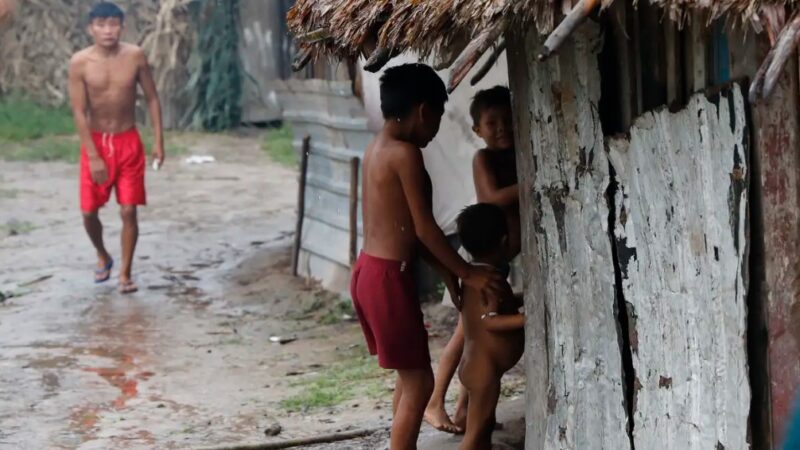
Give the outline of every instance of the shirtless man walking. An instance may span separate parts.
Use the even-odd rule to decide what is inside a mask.
[[[90,11],[88,30],[94,41],[93,45],[73,55],[69,68],[69,91],[74,119],[81,142],[80,185],[80,204],[85,228],[96,250],[98,259],[94,279],[96,283],[107,281],[111,275],[113,260],[104,245],[98,211],[109,199],[113,187],[119,204],[123,224],[121,240],[122,258],[119,276],[119,291],[126,294],[134,292],[138,289],[131,277],[132,261],[138,235],[137,206],[146,204],[144,176],[146,166],[144,148],[135,123],[135,106],[137,86],[141,86],[145,95],[155,134],[153,153],[155,167],[159,167],[164,159],[161,113],[160,105],[154,81],[144,53],[138,46],[120,42],[124,21],[124,12],[111,2],[101,2]]]

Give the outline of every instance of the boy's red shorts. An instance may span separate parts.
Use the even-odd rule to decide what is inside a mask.
[[[423,316],[417,296],[412,270],[406,263],[373,257],[362,252],[354,268],[351,283],[351,293],[355,309],[363,330],[370,354],[378,356],[379,365],[386,369],[417,369],[430,368],[431,361],[428,345],[428,335],[424,325]]]
[[[135,127],[127,131],[115,134],[92,132],[92,136],[95,146],[106,165],[108,172],[108,178],[105,183],[99,185],[94,182],[91,176],[86,148],[81,148],[80,173],[80,207],[83,212],[94,212],[107,203],[110,197],[112,188],[116,190],[117,202],[121,205],[146,205],[146,197],[144,179],[146,161],[144,148],[139,134]]]

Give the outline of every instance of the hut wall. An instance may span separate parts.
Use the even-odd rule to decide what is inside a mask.
[[[350,161],[352,157],[360,157],[373,137],[368,128],[366,115],[360,102],[352,93],[351,83],[320,80],[289,80],[281,97],[284,118],[293,128],[295,138],[294,145],[299,155],[301,150],[303,136],[310,136],[311,149],[309,154],[305,202],[305,218],[302,234],[299,270],[301,275],[320,280],[325,288],[344,293],[348,292],[350,272],[349,249],[350,236],[349,217]],[[361,208],[359,199],[358,237],[358,249],[362,242]]]
[[[691,97],[686,108],[674,114],[663,108],[637,118],[630,132],[630,138],[611,139],[608,146],[617,184],[614,197],[614,236],[627,318],[633,377],[632,408],[633,437],[636,448],[659,449],[748,448],[747,437],[750,400],[746,349],[747,237],[748,160],[749,140],[744,98],[738,86],[709,98],[700,93]]]
[[[509,78],[514,97],[523,234],[523,258],[525,270],[527,404],[526,449],[601,449],[618,450],[632,448],[627,429],[619,329],[615,301],[615,276],[612,246],[608,232],[610,211],[605,197],[609,184],[609,166],[605,151],[597,104],[600,96],[600,78],[597,55],[601,41],[597,26],[580,29],[551,60],[542,64],[531,57],[543,42],[533,31],[523,38],[513,36],[509,46]]]
[[[540,63],[530,57],[542,44],[535,31],[524,37],[510,36],[509,71],[514,100],[523,229],[523,254],[526,276],[527,448],[662,449],[748,448],[750,397],[746,347],[747,243],[748,130],[744,97],[736,86],[708,99],[703,93],[689,97],[684,109],[673,114],[663,107],[633,120],[629,138],[604,139],[599,117],[600,77],[596,58],[602,43],[595,25],[584,25],[550,62]]]
[[[763,241],[763,267],[758,268],[764,279],[763,288],[756,294],[762,296],[761,311],[764,315],[766,330],[760,327],[751,332],[767,334],[767,339],[771,433],[773,448],[778,448],[783,441],[800,385],[800,292],[800,265],[797,260],[800,253],[800,144],[800,106],[798,102],[798,63],[793,59],[787,66],[778,85],[768,101],[754,106],[753,115],[756,131],[754,142],[759,167],[760,211],[760,223]],[[765,43],[761,42],[757,51],[761,61],[766,52]]]

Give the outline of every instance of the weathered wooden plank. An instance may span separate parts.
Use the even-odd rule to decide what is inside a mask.
[[[746,449],[750,400],[746,348],[747,239],[748,133],[744,99],[737,85],[710,99],[701,94],[693,96],[684,110],[674,114],[665,109],[645,114],[635,121],[629,140],[610,140],[610,156],[617,178],[615,235],[622,274],[623,291],[628,311],[635,380],[633,437],[636,449]]]
[[[755,145],[760,165],[760,180],[764,246],[765,302],[768,338],[771,415],[773,443],[776,449],[782,442],[800,384],[800,306],[800,266],[797,261],[800,250],[800,144],[800,111],[798,103],[798,64],[792,57],[768,102],[754,105]],[[766,51],[766,42],[762,41],[761,58]]]
[[[597,57],[601,42],[597,25],[588,23],[581,27],[553,58],[541,64],[530,57],[543,41],[533,32],[509,46],[510,82],[514,97],[523,230],[523,254],[526,277],[526,366],[528,382],[527,449],[630,449],[622,385],[622,366],[615,310],[614,267],[608,229],[609,210],[604,196],[609,182],[609,167],[603,146],[603,138],[598,111],[600,80]]]

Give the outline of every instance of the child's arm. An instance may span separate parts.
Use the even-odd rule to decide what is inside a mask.
[[[493,295],[487,295],[485,307],[481,319],[483,325],[488,331],[499,332],[511,331],[524,328],[525,319],[523,314],[498,314],[498,309],[500,301],[513,301],[514,297],[512,293],[509,298],[499,298]],[[506,292],[510,292],[510,288]]]
[[[421,257],[438,273],[445,285],[456,308],[460,311],[461,309],[461,293],[458,278],[454,273],[449,270],[437,259],[432,255],[424,245],[420,245],[420,249]]]
[[[498,187],[497,178],[489,166],[485,152],[479,151],[475,156],[473,163],[473,174],[476,191],[479,201],[493,204],[503,207],[507,207],[518,203],[519,199],[519,193],[518,184],[514,184],[503,188]]]
[[[460,278],[468,285],[482,292],[502,292],[503,276],[496,271],[472,266],[466,263],[448,243],[444,234],[434,219],[430,197],[424,194],[424,188],[426,181],[424,177],[425,169],[421,153],[419,149],[410,144],[403,144],[402,157],[398,158],[395,169],[400,179],[402,188],[411,214],[417,237],[437,260],[450,271]]]

